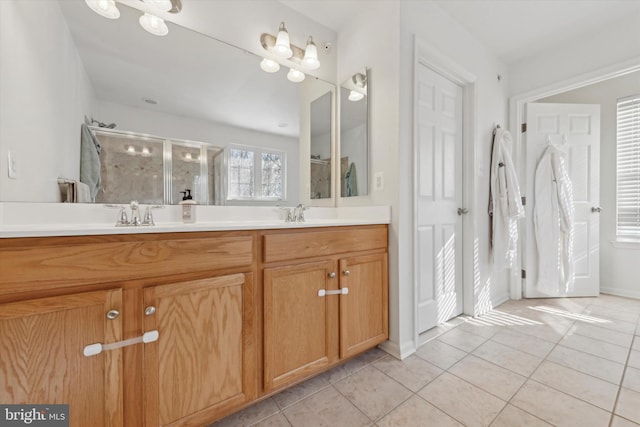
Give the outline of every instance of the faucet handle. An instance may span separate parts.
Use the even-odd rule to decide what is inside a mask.
[[[165,207],[162,205],[155,205],[151,206],[146,207],[144,216],[141,225],[146,226],[154,226],[155,224],[153,217],[152,210],[155,209],[162,209]]]
[[[128,219],[125,207],[117,205],[111,204],[105,204],[104,206],[108,208],[117,209],[119,209],[118,215],[115,226],[118,227],[131,225]]]
[[[137,226],[141,225],[140,215],[139,214],[139,205],[138,201],[134,200],[130,202],[131,214],[130,226],[131,225]]]
[[[284,207],[278,206],[278,209],[284,212],[285,216],[285,221],[286,223],[293,222],[295,221],[294,216],[293,212],[292,214],[292,209],[288,207]]]

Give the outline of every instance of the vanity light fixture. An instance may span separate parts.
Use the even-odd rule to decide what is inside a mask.
[[[148,4],[157,9],[163,12],[169,12],[173,7],[173,3],[169,0],[143,0],[144,3]]]
[[[111,19],[116,19],[120,17],[120,13],[117,7],[116,8],[115,0],[85,0],[85,2],[93,11],[106,18]]]
[[[265,58],[263,58],[260,64],[261,69],[266,72],[270,73],[274,73],[280,70],[280,65],[275,61],[271,59]]]
[[[349,101],[358,101],[363,99],[364,98],[364,94],[356,91],[355,90],[351,90],[349,95],[348,98]]]
[[[154,35],[161,36],[167,35],[169,31],[168,27],[164,20],[152,14],[144,13],[139,19],[140,25],[148,32]]]
[[[290,44],[290,40],[289,35],[284,22],[281,22],[277,35],[274,47],[274,53],[281,57],[285,59],[289,58],[293,55],[293,51]]]
[[[302,66],[310,70],[315,70],[320,67],[320,63],[318,59],[317,48],[313,40],[312,36],[309,36],[306,47],[305,51],[304,56],[301,62]]]
[[[350,91],[348,98],[349,101],[359,101],[363,99],[366,95],[367,91],[367,76],[361,73],[357,73],[352,76],[351,80],[352,84],[352,88]]]
[[[288,73],[287,75],[287,79],[292,82],[297,83],[302,82],[305,78],[305,74],[302,72],[294,68],[291,68]]]

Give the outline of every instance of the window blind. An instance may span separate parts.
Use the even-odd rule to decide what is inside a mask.
[[[617,204],[617,236],[624,238],[640,239],[640,94],[617,100],[617,190],[616,194]]]

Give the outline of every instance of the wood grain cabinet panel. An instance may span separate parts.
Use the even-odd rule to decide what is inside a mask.
[[[9,303],[0,305],[0,401],[4,404],[70,404],[70,427],[100,426],[110,427],[123,426],[122,384],[122,349],[109,350],[89,357],[83,355],[84,346],[97,343],[113,343],[121,340],[122,327],[120,316],[112,320],[107,319],[106,313],[112,310],[122,311],[121,290],[115,289]]]

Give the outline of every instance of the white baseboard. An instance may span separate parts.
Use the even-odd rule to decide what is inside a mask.
[[[416,348],[412,341],[405,342],[402,346],[398,346],[398,344],[394,342],[387,340],[379,345],[379,348],[396,358],[402,360],[416,352]]]
[[[632,290],[604,287],[600,287],[600,293],[605,294],[624,297],[638,299],[640,299],[640,290]]]

